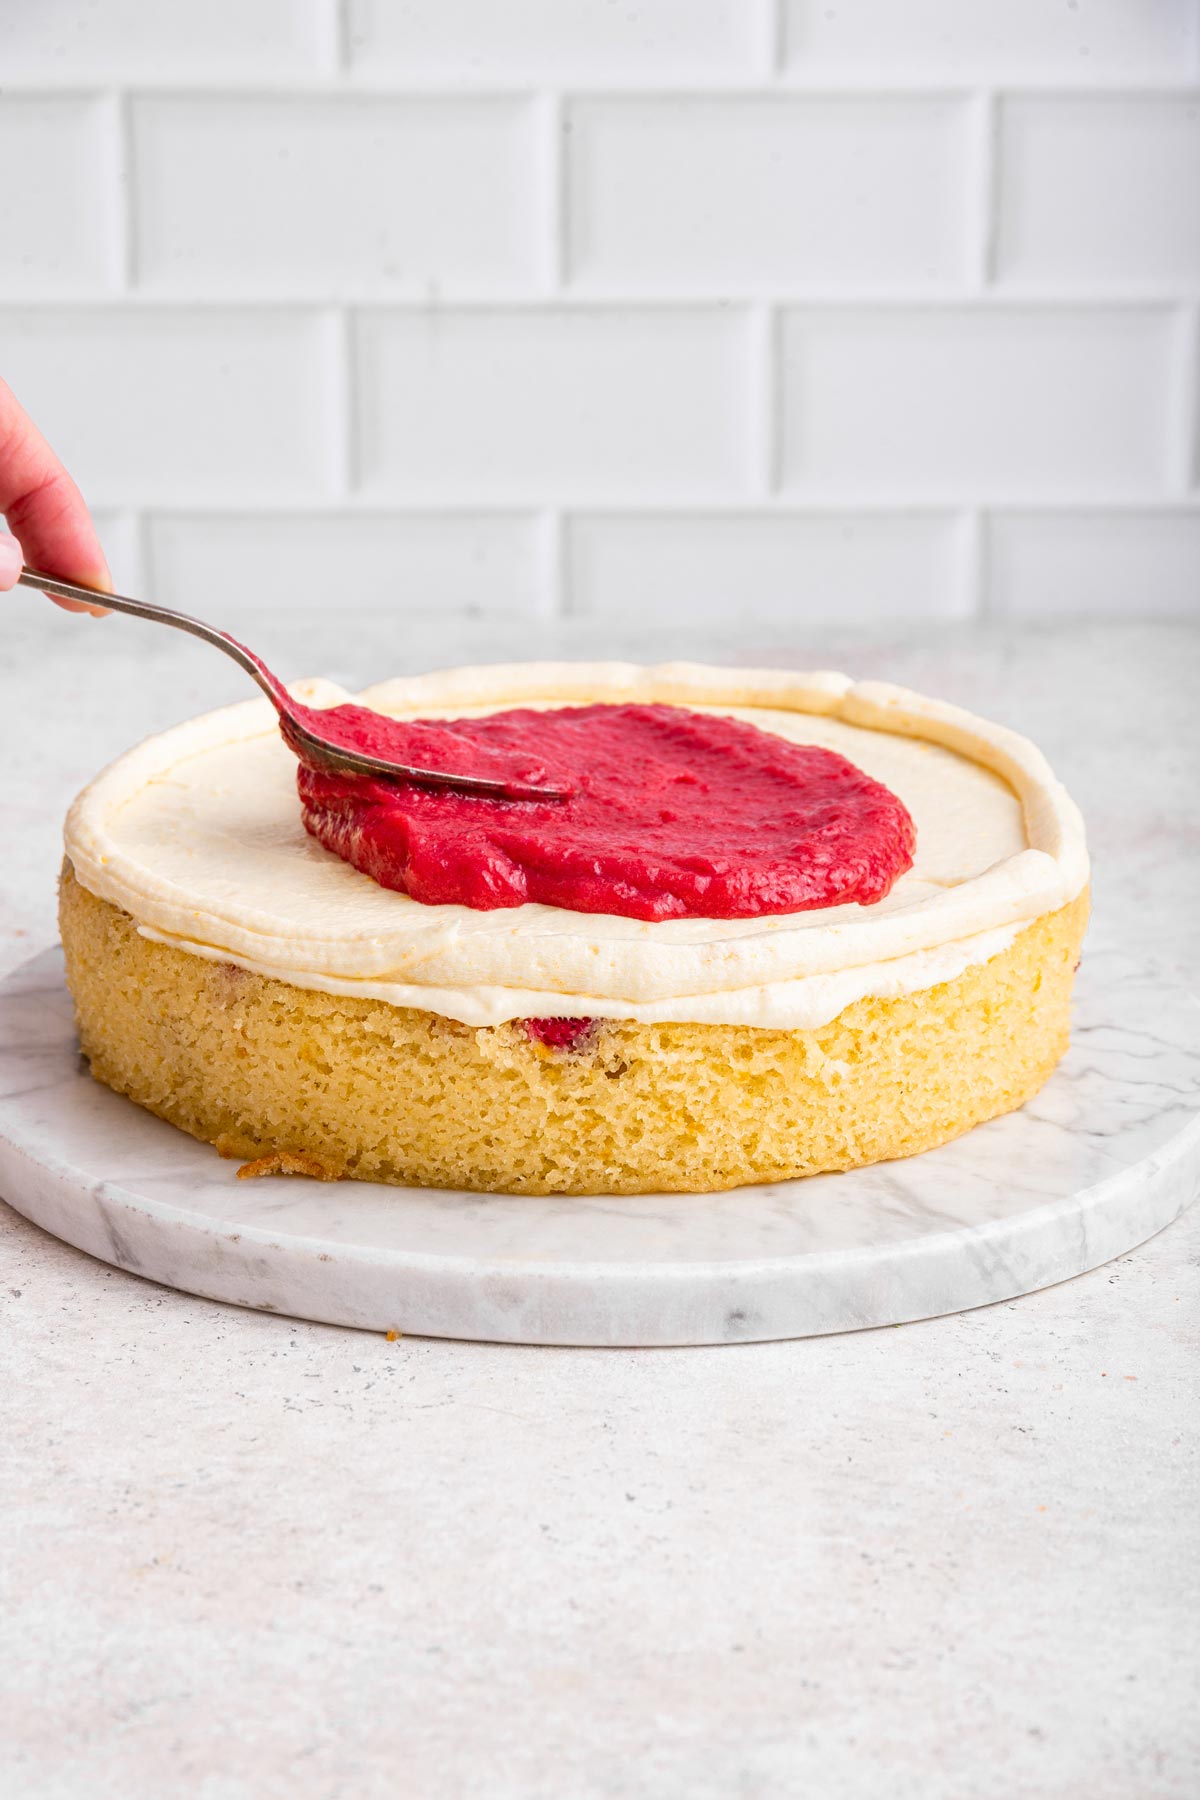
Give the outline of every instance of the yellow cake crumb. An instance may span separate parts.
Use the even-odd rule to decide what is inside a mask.
[[[535,1194],[698,1192],[851,1167],[922,1151],[1023,1103],[1040,1087],[1067,1048],[1071,984],[1087,919],[1087,894],[1024,928],[1005,951],[938,986],[892,999],[863,998],[813,1030],[600,1021],[583,1046],[564,1055],[534,1043],[519,1023],[475,1028],[377,1000],[329,995],[212,962],[140,936],[131,917],[82,888],[67,865],[61,887],[61,929],[82,1047],[96,1079],[228,1155],[281,1169],[287,1157],[315,1165],[290,1171],[395,1183]]]
[[[341,1179],[345,1171],[341,1165],[328,1162],[306,1153],[288,1150],[275,1150],[243,1164],[237,1171],[237,1177],[241,1180],[273,1175],[297,1175],[328,1182]]]

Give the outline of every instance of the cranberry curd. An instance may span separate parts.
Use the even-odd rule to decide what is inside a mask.
[[[599,704],[551,710],[511,709],[472,719],[399,721],[351,704],[315,714],[320,731],[344,745],[408,763],[518,782],[552,782],[568,791],[565,801],[496,800],[447,789],[334,774],[302,765],[297,773],[305,826],[319,842],[380,884],[428,905],[459,904],[482,910],[540,903],[574,911],[659,920],[688,917],[734,919],[880,901],[912,863],[916,831],[906,807],[889,789],[830,748],[788,742],[745,721],[667,705]]]

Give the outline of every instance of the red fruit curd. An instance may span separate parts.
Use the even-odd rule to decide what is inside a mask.
[[[378,883],[427,904],[458,904],[484,911],[536,902],[585,913],[617,914],[643,920],[750,917],[881,900],[911,863],[916,836],[910,814],[893,793],[833,750],[790,742],[741,720],[666,705],[598,704],[549,710],[515,709],[466,720],[402,722],[348,704],[314,715],[321,731],[348,745],[415,764],[521,782],[550,782],[572,790],[565,801],[502,800],[299,767],[298,783],[306,829],[322,844]]]
[[[588,1017],[545,1017],[525,1019],[521,1022],[528,1036],[553,1050],[567,1052],[581,1047],[591,1035],[595,1027],[595,1020]]]

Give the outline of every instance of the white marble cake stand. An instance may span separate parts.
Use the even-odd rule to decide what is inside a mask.
[[[0,985],[0,1193],[18,1210],[56,1236],[120,1268],[202,1296],[321,1321],[424,1335],[555,1345],[681,1345],[783,1338],[908,1321],[1010,1298],[1089,1270],[1136,1245],[1177,1217],[1200,1189],[1200,1007],[1125,955],[1088,952],[1080,979],[1073,1049],[1042,1093],[1023,1110],[920,1157],[841,1174],[712,1194],[570,1199],[510,1197],[276,1178],[240,1183],[230,1162],[91,1081],[79,1056],[58,952],[46,952]]]

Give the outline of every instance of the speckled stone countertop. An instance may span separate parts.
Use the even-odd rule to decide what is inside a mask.
[[[1012,1303],[902,1328],[764,1346],[643,1352],[539,1350],[384,1338],[242,1312],[161,1289],[86,1259],[0,1207],[4,1555],[0,1559],[0,1788],[25,1800],[408,1796],[818,1797],[822,1800],[1190,1800],[1200,1788],[1200,1450],[1200,1207],[1140,1250],[1090,1275]],[[326,621],[269,614],[224,620],[289,674],[325,673],[351,686],[442,662],[594,654],[842,667],[947,696],[1026,731],[1044,747],[1087,814],[1095,861],[1095,937],[1148,936],[1165,972],[1195,982],[1200,964],[1200,634],[1170,627],[854,636],[611,636],[595,626],[393,621],[343,607]],[[0,963],[8,967],[51,940],[60,819],[71,794],[107,759],[147,732],[247,691],[236,670],[189,640],[130,622],[76,620],[6,595],[0,709],[5,854],[0,867]]]

